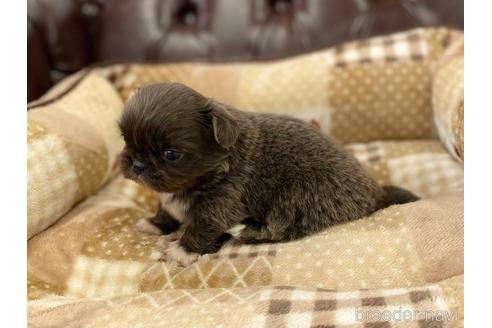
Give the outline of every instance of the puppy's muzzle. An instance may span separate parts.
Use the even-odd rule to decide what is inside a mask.
[[[137,175],[142,173],[145,169],[146,167],[144,163],[140,161],[136,160],[133,160],[132,165],[132,169]]]

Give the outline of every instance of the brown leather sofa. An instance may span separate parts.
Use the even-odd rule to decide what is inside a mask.
[[[28,0],[28,101],[34,100],[62,78],[92,63],[99,62],[132,61],[243,61],[274,58],[320,49],[343,41],[393,32],[419,26],[448,26],[463,29],[463,0],[135,0]]]

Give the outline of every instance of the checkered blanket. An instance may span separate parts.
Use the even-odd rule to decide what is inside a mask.
[[[165,292],[143,293],[136,296],[124,296],[109,300],[91,299],[80,302],[73,300],[53,300],[44,303],[32,301],[30,307],[32,313],[29,318],[31,326],[112,327],[248,327],[256,328],[267,327],[312,327],[383,328],[451,327],[460,326],[458,307],[449,305],[457,301],[445,290],[451,288],[462,288],[462,275],[440,283],[411,288],[359,290],[341,292],[327,289],[302,288],[290,286],[281,286],[223,289],[170,290]]]
[[[418,29],[398,34],[350,43],[311,54],[266,63],[220,64],[116,65],[83,71],[63,81],[37,102],[29,105],[28,122],[28,296],[29,325],[35,327],[348,327],[438,327],[461,326],[463,318],[463,119],[461,34],[445,29]],[[263,245],[227,245],[216,254],[205,255],[186,269],[160,259],[169,241],[163,236],[148,235],[137,231],[134,226],[140,218],[151,216],[157,208],[157,194],[124,178],[119,173],[116,158],[122,146],[116,123],[125,99],[141,84],[159,81],[176,81],[185,83],[207,95],[246,110],[285,113],[317,125],[343,143],[379,183],[405,187],[424,198],[418,202],[387,208],[362,219],[344,224],[294,242]]]

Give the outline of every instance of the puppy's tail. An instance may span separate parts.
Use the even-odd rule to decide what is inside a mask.
[[[409,191],[399,187],[393,186],[383,186],[384,193],[383,202],[383,207],[386,207],[397,204],[403,204],[416,201],[421,199]]]

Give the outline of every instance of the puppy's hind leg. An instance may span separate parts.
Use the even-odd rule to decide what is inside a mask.
[[[227,229],[227,233],[231,235],[235,240],[241,243],[255,243],[266,242],[269,238],[270,234],[264,225],[253,218],[248,217],[228,230]],[[265,241],[260,241],[260,239],[265,239]]]
[[[246,220],[242,222],[247,223],[246,225],[239,235],[234,238],[243,243],[249,244],[266,243],[270,243],[286,241],[290,241],[304,236],[303,232],[295,227],[295,223],[298,218],[298,209],[294,213],[290,213],[285,210],[279,213],[272,211],[266,219],[266,225],[255,221]]]
[[[271,233],[266,226],[259,226],[261,227],[256,226],[246,225],[242,230],[235,238],[237,240],[241,243],[248,244],[271,243],[276,241],[271,237],[273,237]]]
[[[287,239],[285,232],[286,231],[285,227],[277,225],[268,224],[263,224],[253,220],[247,219],[243,221],[244,227],[239,234],[240,235],[235,236],[235,239],[242,243],[248,244],[269,243],[279,242]]]

